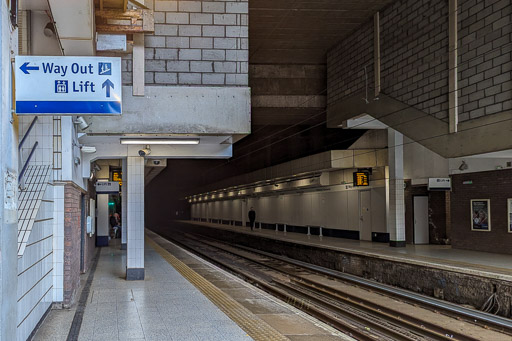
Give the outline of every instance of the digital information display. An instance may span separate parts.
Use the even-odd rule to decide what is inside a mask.
[[[353,173],[353,180],[354,186],[369,186],[369,172],[358,171]]]
[[[120,171],[113,171],[112,174],[112,180],[120,183],[119,184],[121,187],[122,185],[122,172]]]

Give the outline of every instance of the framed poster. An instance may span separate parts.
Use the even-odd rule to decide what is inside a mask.
[[[507,199],[507,204],[508,222],[508,226],[507,226],[509,234],[510,233],[512,233],[512,199]]]
[[[490,199],[471,199],[471,229],[474,231],[491,231]]]

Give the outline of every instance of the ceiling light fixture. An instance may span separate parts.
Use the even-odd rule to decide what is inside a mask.
[[[200,140],[198,139],[137,139],[120,139],[120,144],[141,145],[195,145],[199,144]]]

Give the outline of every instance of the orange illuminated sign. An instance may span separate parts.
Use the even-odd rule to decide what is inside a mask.
[[[122,186],[122,172],[118,171],[113,171],[112,174],[112,180],[115,181],[119,182],[119,185]]]
[[[353,175],[353,180],[354,186],[369,186],[369,172],[354,172]]]

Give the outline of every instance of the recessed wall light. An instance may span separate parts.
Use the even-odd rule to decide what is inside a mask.
[[[141,145],[195,145],[199,144],[200,140],[198,139],[139,139],[133,138],[131,139],[120,139],[120,144]]]

